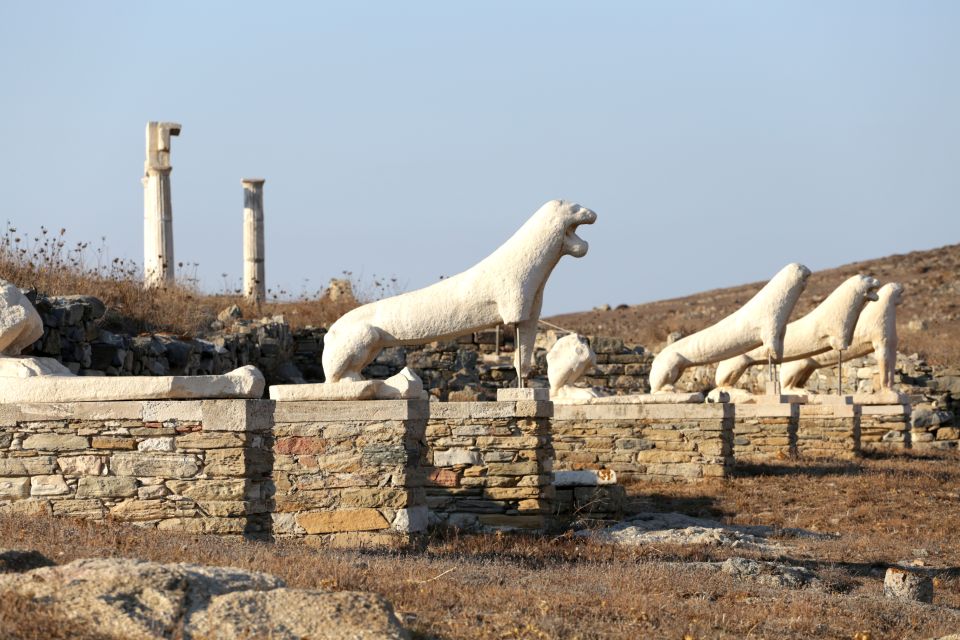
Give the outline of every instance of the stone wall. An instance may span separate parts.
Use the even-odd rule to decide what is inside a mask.
[[[109,517],[160,529],[264,537],[305,537],[322,543],[356,545],[394,543],[425,529],[429,521],[428,500],[436,522],[465,527],[541,528],[549,524],[553,497],[549,419],[552,406],[549,402],[444,403],[413,400],[334,402],[276,402],[264,400],[206,400],[188,401],[33,404],[0,406],[0,509],[24,513],[41,512],[99,520]]]
[[[734,447],[734,457],[738,463],[764,463],[795,458],[797,454],[797,432],[799,417],[799,409],[797,404],[759,403],[761,404],[740,404],[735,406]]]
[[[852,405],[808,405],[799,405],[799,413],[797,435],[797,453],[799,457],[818,458],[851,459],[860,454],[860,406]]]
[[[733,465],[733,406],[725,404],[618,404],[555,405],[551,424],[556,471],[609,469],[616,472],[618,480],[622,483],[650,480],[689,481],[727,476]]]
[[[862,451],[889,451],[902,450],[911,446],[911,407],[908,403],[904,405],[863,405],[860,409],[860,446]]]
[[[0,410],[0,500],[10,509],[23,513],[43,512],[99,520],[107,517],[164,529],[209,533],[262,535],[270,530],[270,460],[262,432],[251,425],[266,423],[253,415],[258,405],[239,399],[180,402],[131,402],[4,405]]]
[[[33,346],[29,354],[57,359],[77,374],[90,376],[147,375],[197,375],[220,374],[248,364],[256,365],[267,378],[268,383],[296,382],[302,381],[292,363],[295,339],[282,316],[257,320],[232,320],[228,328],[212,333],[204,339],[186,339],[168,334],[132,336],[119,331],[110,331],[122,323],[97,298],[87,296],[46,297],[31,296],[44,324],[44,334]]]
[[[275,536],[309,536],[335,545],[384,544],[398,541],[396,535],[423,531],[427,524],[427,510],[420,463],[428,410],[427,401],[391,401],[311,402],[272,402],[273,499],[272,530]]]
[[[552,456],[550,419],[552,403],[538,401],[514,401],[506,402],[431,402],[426,438],[427,452],[423,462],[427,480],[427,501],[435,523],[465,528],[480,527],[500,527],[538,529],[547,526],[553,509]]]

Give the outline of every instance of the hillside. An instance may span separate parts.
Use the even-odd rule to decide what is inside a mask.
[[[847,277],[859,273],[872,275],[884,283],[894,281],[905,285],[904,301],[898,309],[898,331],[901,354],[918,353],[930,363],[943,366],[960,366],[960,243],[931,250],[914,252],[854,263],[814,273],[794,313],[794,319],[811,310]],[[708,326],[736,310],[763,286],[764,281],[734,287],[713,290],[685,297],[623,307],[606,311],[598,310],[554,316],[548,321],[581,333],[618,336],[626,341],[658,350],[672,332],[678,331],[686,335]]]

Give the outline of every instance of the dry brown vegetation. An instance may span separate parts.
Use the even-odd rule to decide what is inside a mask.
[[[35,236],[9,226],[0,239],[0,277],[26,289],[33,289],[47,296],[76,295],[92,295],[103,301],[111,311],[108,321],[116,328],[131,332],[167,332],[182,336],[193,336],[204,332],[222,309],[236,303],[246,318],[281,315],[295,328],[311,325],[325,326],[356,305],[356,301],[347,300],[329,301],[322,289],[312,293],[304,292],[292,300],[286,291],[268,291],[268,301],[258,306],[251,305],[236,291],[210,295],[200,291],[194,274],[198,265],[180,263],[177,270],[180,275],[177,285],[148,289],[142,286],[142,272],[136,263],[118,258],[110,258],[105,244],[95,249],[82,242],[68,245],[65,229],[52,231],[42,227]],[[370,283],[353,282],[361,300],[374,299],[390,292],[396,280],[373,278]]]
[[[744,469],[736,478],[708,485],[657,484],[631,487],[632,509],[674,511],[721,518],[732,523],[793,527],[840,534],[833,540],[777,538],[788,550],[774,555],[717,547],[615,546],[589,541],[566,534],[546,536],[436,533],[420,548],[398,551],[316,549],[299,541],[255,542],[156,532],[125,525],[0,516],[0,547],[34,548],[59,563],[82,557],[129,556],[165,562],[183,561],[235,566],[271,572],[297,587],[376,591],[390,600],[407,627],[421,638],[864,638],[931,638],[960,629],[960,553],[954,534],[960,529],[960,457],[942,455],[873,457],[856,462],[793,463]],[[735,555],[781,561],[816,570],[826,587],[789,590],[735,579],[705,564]],[[0,597],[0,626],[7,638],[97,637],[75,625],[45,618],[41,607],[29,601]],[[919,560],[936,579],[935,605],[901,604],[881,596],[883,571],[889,563]]]
[[[837,268],[814,272],[793,316],[807,313],[845,279],[857,273],[872,275],[884,282],[899,282],[905,285],[904,301],[898,309],[898,329],[901,353],[919,353],[931,364],[955,366],[960,363],[960,276],[960,244],[925,251],[919,251],[845,265]],[[704,328],[736,310],[766,283],[759,282],[725,289],[713,290],[685,297],[629,306],[608,311],[593,311],[555,316],[551,321],[581,333],[617,336],[629,342],[657,350],[671,332],[679,331],[685,335]],[[910,326],[910,320],[924,320],[927,326],[921,330]]]

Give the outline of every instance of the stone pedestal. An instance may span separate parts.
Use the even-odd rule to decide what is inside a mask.
[[[96,520],[109,518],[161,529],[203,533],[267,536],[271,533],[272,485],[272,454],[264,444],[269,440],[270,403],[257,400],[204,400],[196,401],[132,401],[0,405],[0,510],[23,514],[44,513]]]
[[[800,405],[799,410],[799,418],[797,436],[797,452],[800,457],[852,459],[860,454],[860,415],[861,407],[857,405],[834,404],[832,405]]]
[[[273,531],[276,536],[307,536],[321,543],[342,546],[383,545],[405,541],[405,535],[425,531],[428,518],[420,461],[429,405],[426,400],[370,400],[366,401],[309,401],[272,403],[273,467],[274,496]]]
[[[734,409],[735,417],[733,454],[738,463],[768,463],[794,458],[797,454],[797,432],[801,405],[794,403],[771,403],[727,405]]]
[[[171,190],[170,185],[170,173],[172,169],[170,162],[170,137],[179,135],[181,128],[180,124],[165,122],[148,122],[146,129],[146,149],[145,172],[142,182],[144,187],[144,282],[147,287],[159,286],[174,283],[175,275]]]
[[[430,402],[430,421],[427,427],[427,452],[422,462],[427,478],[426,484],[427,502],[435,522],[461,528],[498,528],[541,529],[549,525],[553,510],[552,461],[553,453],[550,441],[550,417],[553,411],[552,403],[540,400],[489,402]]]
[[[614,470],[621,484],[654,480],[663,481],[696,481],[706,478],[727,476],[733,466],[733,406],[725,404],[647,404],[631,402],[627,395],[622,403],[609,402],[579,405],[555,405],[552,423],[553,445],[555,452],[555,470]]]
[[[867,405],[861,406],[860,425],[861,450],[866,451],[879,451],[902,450],[911,447],[910,429],[911,425],[911,404],[895,404],[891,405]]]
[[[245,298],[249,301],[255,303],[261,303],[266,299],[265,268],[265,248],[263,202],[263,189],[264,179],[251,178],[242,180],[244,199],[243,222],[243,255],[244,259],[243,276],[243,289]]]

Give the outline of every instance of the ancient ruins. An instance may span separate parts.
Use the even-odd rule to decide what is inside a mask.
[[[588,503],[595,516],[615,518],[625,482],[656,480],[699,482],[729,476],[736,463],[770,462],[784,457],[849,459],[866,450],[918,447],[938,437],[914,429],[909,398],[894,391],[897,340],[895,315],[904,287],[865,275],[852,276],[809,313],[790,322],[811,271],[798,263],[788,264],[739,310],[705,329],[662,346],[657,355],[603,336],[581,336],[552,325],[543,343],[540,316],[546,282],[562,256],[584,257],[588,247],[575,230],[598,219],[593,211],[570,201],[552,200],[535,212],[503,245],[474,267],[428,287],[361,305],[323,329],[292,334],[282,319],[243,320],[228,312],[216,322],[230,333],[210,341],[183,342],[170,337],[124,337],[99,328],[104,305],[91,298],[31,299],[12,283],[0,283],[0,501],[17,509],[132,521],[163,530],[305,537],[338,544],[392,543],[439,523],[464,528],[543,529],[556,526]],[[170,181],[170,137],[178,135],[181,125],[148,123],[145,186],[145,284],[159,287],[174,278]],[[262,179],[243,179],[244,297],[255,305],[266,300]],[[844,394],[843,362],[872,355],[877,359],[877,383]],[[834,370],[840,379],[833,394],[804,389],[818,372]],[[766,368],[767,383],[759,387],[744,373],[757,364]]]

